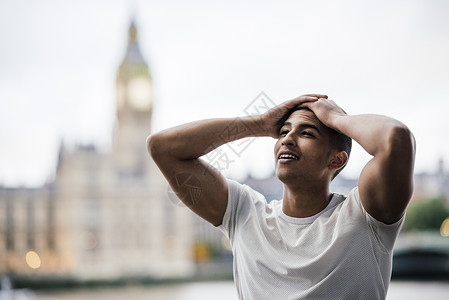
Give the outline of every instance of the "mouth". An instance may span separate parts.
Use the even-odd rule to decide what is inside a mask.
[[[295,161],[300,159],[299,158],[298,155],[295,154],[291,152],[281,152],[278,156],[278,161],[281,163],[286,163]]]

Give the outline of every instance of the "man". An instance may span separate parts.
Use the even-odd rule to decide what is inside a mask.
[[[211,119],[186,124],[152,135],[148,140],[148,150],[178,196],[191,210],[223,231],[230,239],[234,256],[234,278],[240,299],[385,299],[391,275],[392,249],[403,222],[405,211],[413,190],[413,169],[415,153],[415,142],[412,134],[404,124],[389,117],[376,115],[348,115],[325,95],[309,94],[287,101],[259,116],[233,119]],[[283,200],[267,203],[264,197],[247,186],[227,179],[199,157],[225,143],[252,136],[270,136],[277,139],[274,149],[277,176],[284,184]],[[330,193],[329,186],[332,179],[347,164],[350,148],[347,137],[354,139],[373,157],[366,165],[361,173],[357,187],[346,197]],[[188,173],[200,186],[200,193],[192,193],[188,185],[179,185],[179,177]]]

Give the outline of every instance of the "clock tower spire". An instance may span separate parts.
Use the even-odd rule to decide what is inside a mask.
[[[148,117],[150,117],[152,105],[152,80],[150,75],[148,66],[141,53],[137,37],[137,29],[134,21],[132,21],[129,28],[128,35],[128,43],[125,56],[120,66],[117,76],[117,112],[120,123],[121,114],[125,113],[129,110],[135,112],[143,112]]]
[[[116,112],[117,116],[116,133],[114,144],[114,151],[118,157],[120,168],[124,174],[140,174],[144,173],[144,165],[143,161],[147,160],[145,146],[145,139],[150,134],[152,107],[152,80],[147,63],[143,57],[139,45],[137,28],[134,20],[132,20],[128,32],[128,42],[125,55],[117,73],[116,84]]]

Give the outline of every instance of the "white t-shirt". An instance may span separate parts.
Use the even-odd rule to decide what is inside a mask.
[[[359,198],[358,189],[353,189],[346,199],[343,195],[334,194],[328,206],[321,212],[314,216],[306,218],[295,218],[285,215],[282,210],[282,201],[267,202],[264,196],[247,186],[228,179],[228,203],[222,224],[218,227],[230,239],[234,257],[234,279],[240,299],[385,299],[391,275],[392,255],[393,246],[402,225],[404,217],[395,224],[387,225],[374,219],[364,209]]]

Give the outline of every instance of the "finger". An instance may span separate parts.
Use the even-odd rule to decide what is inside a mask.
[[[315,101],[319,99],[320,99],[320,97],[312,96],[305,96],[303,97],[304,101]]]
[[[309,96],[319,98],[323,98],[327,99],[328,97],[327,95],[319,94],[306,94],[303,96]]]
[[[292,104],[297,105],[298,105],[305,102],[313,101],[317,101],[319,98],[319,97],[308,95],[304,95],[300,96],[291,100]]]
[[[318,101],[318,98],[313,96],[301,96],[299,97],[289,101],[285,102],[284,111],[283,109],[281,117],[279,120],[278,124],[283,124],[286,119],[290,116],[292,112],[298,109],[298,107],[308,107],[317,101]]]
[[[310,106],[312,106],[314,102],[306,102],[302,103],[296,106],[299,107],[303,107],[311,109],[310,108]]]

